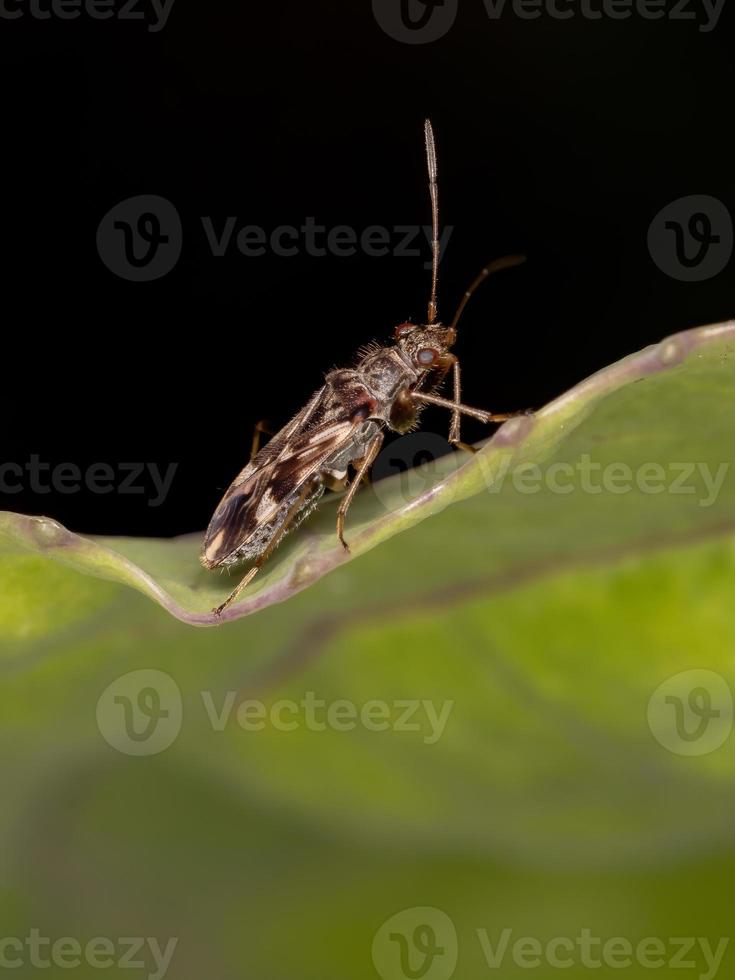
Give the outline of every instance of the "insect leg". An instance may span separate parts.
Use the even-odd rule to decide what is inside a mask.
[[[257,454],[260,448],[261,435],[264,433],[268,435],[273,435],[272,431],[266,427],[265,421],[263,420],[257,422],[254,428],[251,447],[250,459],[252,460]]]
[[[458,402],[421,392],[414,391],[411,396],[416,400],[448,409],[455,413],[467,415],[485,423],[499,422],[503,422],[518,415],[523,413],[506,413],[500,414],[488,412],[467,406]]]
[[[435,366],[436,378],[434,387],[437,388],[441,385],[449,371],[453,371],[453,404],[461,406],[461,393],[460,370],[458,358],[454,354],[447,352],[439,357]],[[460,432],[460,413],[455,407],[453,411],[448,440],[451,445],[471,453],[477,452],[473,447],[461,441]],[[407,398],[412,404],[412,393],[407,393]],[[415,413],[415,404],[412,409]]]
[[[356,473],[345,496],[340,504],[337,516],[337,534],[345,550],[350,551],[344,537],[344,525],[347,512],[363,478],[369,470],[382,446],[384,435],[379,431],[367,445],[365,454],[361,459]]]
[[[452,414],[448,442],[453,446],[455,446],[474,455],[477,451],[473,446],[462,441],[460,432],[461,418],[461,411],[456,406]],[[453,401],[455,406],[461,405],[461,387],[460,366],[459,359],[454,355],[447,355],[452,357],[453,385]]]
[[[460,367],[458,359],[454,354],[446,353],[439,358],[436,366],[438,376],[436,385],[440,385],[451,369],[453,373],[453,402],[455,406],[461,405],[461,388]],[[460,411],[455,408],[452,413],[448,441],[453,445],[462,445],[460,435]]]
[[[261,567],[262,561],[259,559],[253,567],[248,572],[233,591],[221,605],[211,610],[215,616],[219,617],[228,606],[237,599],[240,594],[253,579]],[[270,552],[265,552],[266,556]]]
[[[275,532],[263,553],[259,556],[252,568],[248,571],[238,585],[221,605],[212,610],[218,618],[224,610],[234,602],[241,593],[253,579],[288,531],[291,524],[303,508],[305,502],[314,490],[313,483],[307,482],[301,492],[297,495],[279,527]]]

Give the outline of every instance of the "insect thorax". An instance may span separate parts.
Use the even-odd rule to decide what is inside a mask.
[[[393,400],[401,390],[414,386],[420,374],[405,359],[398,348],[382,348],[363,359],[357,368],[362,381],[374,396],[379,405],[374,417],[388,421],[390,417],[390,410]]]

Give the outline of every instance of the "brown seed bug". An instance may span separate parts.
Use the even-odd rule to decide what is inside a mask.
[[[438,322],[437,295],[440,253],[437,166],[433,129],[428,119],[424,125],[432,214],[432,281],[426,324],[402,323],[395,328],[392,346],[371,345],[360,351],[355,367],[331,371],[322,386],[296,416],[258,452],[256,435],[251,459],[224,495],[207,528],[201,559],[206,568],[228,567],[250,559],[255,562],[228,598],[213,611],[219,616],[252,580],[279,542],[312,512],[326,488],[347,490],[337,512],[337,536],[348,551],[344,535],[345,518],[363,477],[367,475],[383,443],[383,428],[404,434],[417,426],[421,408],[429,403],[451,411],[449,443],[473,451],[460,440],[460,419],[463,414],[485,423],[503,422],[511,416],[468,407],[461,402],[461,380],[459,360],[450,351],[456,340],[456,326],[469,298],[489,274],[524,262],[524,255],[511,255],[492,262],[482,270],[465,293],[449,327]],[[450,371],[453,378],[453,399],[443,398],[435,393]],[[348,473],[351,466],[356,472],[350,483]]]

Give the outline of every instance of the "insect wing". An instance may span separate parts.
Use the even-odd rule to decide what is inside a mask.
[[[239,475],[225,495],[213,516],[206,534],[202,560],[207,567],[216,567],[234,556],[255,557],[256,551],[247,554],[251,539],[260,534],[276,517],[281,507],[288,503],[329,458],[351,441],[355,428],[361,424],[343,416],[317,422],[303,432],[294,425],[313,405],[313,401],[300,415],[272,440]]]

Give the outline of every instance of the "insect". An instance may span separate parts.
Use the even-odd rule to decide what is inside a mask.
[[[432,281],[426,324],[400,323],[395,329],[391,346],[372,344],[360,351],[355,367],[331,371],[303,409],[258,452],[256,431],[251,459],[230,486],[215,511],[205,536],[200,562],[208,569],[229,567],[247,560],[255,562],[227,599],[212,612],[219,616],[252,580],[285,535],[294,529],[314,510],[325,489],[346,490],[337,513],[337,534],[345,550],[349,550],[344,534],[345,518],[363,477],[367,475],[383,443],[385,428],[404,434],[417,426],[421,410],[427,404],[443,407],[451,412],[449,443],[474,452],[460,440],[460,419],[463,414],[485,423],[501,422],[512,416],[469,407],[462,403],[460,363],[451,351],[456,339],[458,322],[469,298],[489,274],[521,263],[526,257],[512,254],[488,264],[467,289],[449,326],[438,321],[437,293],[440,253],[437,157],[431,121],[425,121],[425,138],[432,217]],[[435,393],[450,372],[453,380],[453,396],[450,400]],[[356,472],[350,482],[350,467]]]

